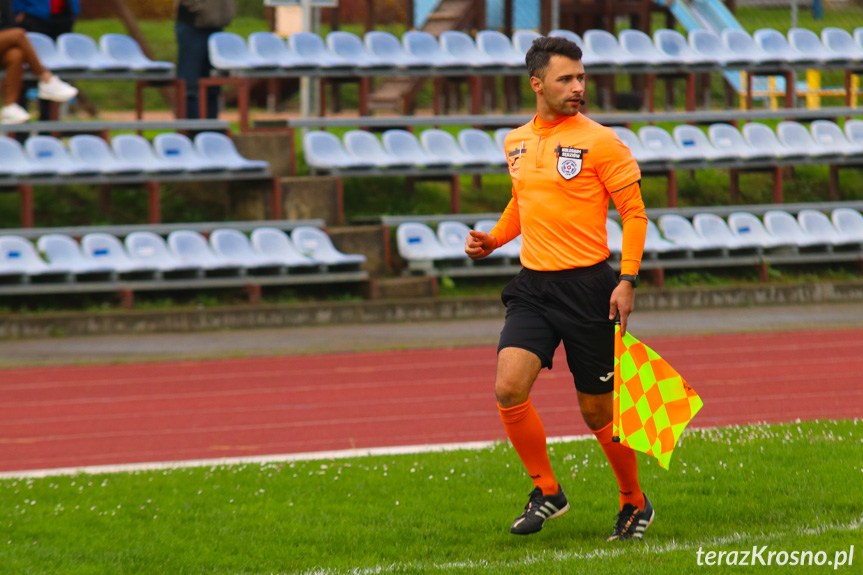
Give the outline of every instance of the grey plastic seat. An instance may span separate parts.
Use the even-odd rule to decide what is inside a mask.
[[[489,165],[500,166],[507,165],[507,159],[490,135],[484,131],[476,129],[463,129],[458,134],[458,141],[462,149],[467,155],[475,157],[479,161],[483,161]]]
[[[365,34],[364,39],[364,44],[369,53],[378,58],[387,60],[394,66],[401,68],[414,69],[421,69],[430,67],[429,63],[408,53],[398,38],[389,32],[377,31],[370,31]]]
[[[366,48],[361,38],[356,35],[349,32],[341,31],[333,31],[327,34],[326,42],[327,46],[332,53],[359,68],[371,70],[380,70],[396,67],[395,61],[376,55],[371,54]]]
[[[810,209],[804,209],[799,212],[797,216],[797,220],[801,228],[808,236],[831,244],[838,249],[853,248],[858,249],[861,244],[861,240],[853,237],[846,236],[836,229],[829,218],[823,213],[819,211]]]
[[[153,141],[153,147],[156,157],[165,162],[181,166],[186,170],[192,172],[216,172],[228,170],[230,168],[221,162],[202,156],[197,152],[193,143],[187,136],[177,133],[161,133],[156,135]]]
[[[814,237],[804,231],[800,226],[797,220],[789,213],[781,210],[768,210],[764,215],[764,224],[766,229],[772,234],[783,241],[796,244],[799,248],[821,248],[828,249],[832,244],[819,238]]]
[[[208,41],[208,50],[210,62],[214,68],[223,70],[268,69],[278,68],[280,63],[263,58],[250,52],[245,40],[239,35],[228,32],[217,32],[210,35]]]
[[[700,29],[688,31],[688,42],[691,49],[697,54],[703,57],[726,66],[736,66],[748,64],[752,62],[751,58],[746,57],[740,54],[731,52],[723,45],[722,38],[717,34],[711,30]]]
[[[433,156],[427,153],[414,134],[405,130],[395,130],[387,130],[382,137],[384,148],[388,153],[403,162],[418,166],[429,167],[447,167],[453,164],[445,159]]]
[[[685,248],[677,245],[663,238],[658,227],[652,220],[648,219],[646,231],[644,250],[645,254],[651,255],[654,257],[685,257],[689,255],[689,251]]]
[[[853,33],[853,37],[857,45],[863,50],[863,27],[856,27]]]
[[[102,35],[99,42],[100,49],[105,55],[112,59],[127,63],[132,70],[153,72],[174,70],[175,66],[172,62],[162,61],[155,61],[147,57],[143,52],[139,44],[130,36],[112,33]]]
[[[317,34],[306,32],[299,32],[291,35],[287,40],[292,51],[300,57],[314,62],[317,66],[327,69],[350,69],[354,67],[352,63],[333,53],[327,48],[323,40]]]
[[[621,225],[616,221],[610,218],[609,217],[606,221],[607,242],[610,253],[614,256],[618,257],[622,254],[623,240],[623,234]]]
[[[309,226],[300,226],[291,231],[291,239],[299,252],[314,259],[325,263],[330,269],[343,267],[356,268],[367,261],[366,255],[358,254],[345,254],[336,249],[328,235],[322,230]]]
[[[728,225],[731,232],[735,237],[748,244],[758,243],[766,250],[776,250],[796,248],[796,242],[783,238],[779,238],[767,230],[761,220],[753,214],[746,212],[733,212],[728,217]]]
[[[656,126],[651,126],[647,125],[639,129],[639,137],[644,147],[663,160],[675,162],[689,162],[703,159],[689,150],[683,150],[677,145],[672,136],[665,130]]]
[[[140,166],[132,164],[119,160],[110,149],[107,142],[98,136],[82,134],[71,137],[68,143],[70,155],[75,162],[107,175],[139,174],[143,171]]]
[[[859,241],[863,242],[863,214],[856,210],[849,208],[835,208],[831,214],[831,220],[835,228],[846,237],[853,238]]]
[[[502,66],[508,64],[496,60],[480,50],[472,38],[463,32],[452,30],[442,32],[439,39],[441,48],[456,59],[473,68],[485,68]]]
[[[512,40],[513,48],[523,57],[524,57],[534,41],[542,36],[540,34],[532,30],[513,30]]]
[[[706,134],[698,127],[683,124],[673,127],[672,134],[674,139],[680,149],[684,151],[687,157],[698,158],[710,161],[720,161],[737,159],[738,157],[733,151],[716,149],[710,142]]]
[[[834,27],[827,27],[821,30],[821,41],[827,51],[844,57],[852,61],[863,61],[863,49],[855,41],[853,37],[847,30]]]
[[[679,61],[684,63],[688,66],[710,66],[720,63],[708,56],[700,54],[692,49],[684,36],[675,30],[667,29],[659,29],[654,32],[654,43],[658,51],[665,54],[671,59]]]
[[[753,38],[758,46],[778,60],[790,63],[813,62],[819,61],[815,56],[802,53],[791,47],[786,38],[782,33],[774,29],[765,28],[754,31]]]
[[[667,158],[646,147],[635,133],[626,127],[616,126],[611,128],[628,148],[629,147],[633,156],[639,164],[654,163],[667,161]]]
[[[31,161],[21,144],[16,140],[7,136],[0,136],[0,174],[5,177],[12,176],[26,177],[31,176],[51,176],[57,174],[57,170],[50,164],[46,163],[35,163]]]
[[[399,168],[412,167],[411,163],[390,154],[384,149],[381,143],[375,135],[369,132],[362,130],[352,130],[345,133],[343,137],[344,146],[348,153],[359,160],[373,165],[379,168]]]
[[[129,234],[123,242],[130,259],[158,270],[164,275],[188,275],[197,276],[203,273],[202,267],[192,262],[181,262],[171,254],[165,241],[161,236],[149,231],[137,231]]]
[[[485,160],[466,154],[460,146],[453,135],[443,130],[435,129],[429,129],[421,133],[420,140],[425,151],[430,156],[457,166],[462,166],[481,165],[485,164]]]
[[[844,133],[849,143],[855,150],[863,148],[863,121],[859,120],[846,120],[844,127]]]
[[[721,252],[725,246],[716,241],[708,240],[698,234],[693,227],[692,223],[686,218],[676,214],[665,214],[659,217],[658,225],[666,239],[685,249],[689,250],[694,254],[699,254],[706,255],[709,253]]]
[[[71,270],[59,263],[46,263],[40,256],[35,247],[28,239],[15,235],[0,236],[0,275],[10,275],[19,273],[23,275],[23,281],[28,282],[32,280],[63,282],[70,279]]]
[[[224,134],[216,132],[201,132],[195,136],[194,145],[199,157],[214,163],[221,164],[229,170],[245,172],[269,170],[269,162],[262,160],[251,160],[241,156],[232,139]]]
[[[659,51],[650,36],[638,30],[629,30],[622,30],[619,35],[618,39],[622,49],[631,56],[643,59],[649,64],[658,66],[663,65],[681,64],[681,61],[670,57],[669,55]]]
[[[606,64],[624,66],[641,66],[652,63],[649,58],[629,53],[623,49],[614,35],[604,30],[587,30],[584,35],[584,42],[587,51],[590,55],[589,62],[596,65]]]
[[[27,32],[27,37],[37,54],[43,66],[50,70],[55,72],[70,71],[82,71],[87,70],[87,64],[84,62],[76,62],[60,54],[54,41],[52,38],[44,34],[36,32]]]
[[[280,260],[263,255],[253,249],[248,237],[243,233],[234,229],[216,229],[210,234],[209,241],[214,253],[232,264],[245,268],[248,272],[283,274],[285,266]]]
[[[143,137],[136,134],[123,134],[112,137],[111,148],[118,160],[147,173],[154,173],[165,174],[186,172],[186,168],[181,164],[173,162],[167,162],[156,156],[149,141]]]
[[[287,233],[282,230],[275,228],[263,227],[254,229],[251,235],[251,245],[257,253],[271,260],[279,262],[290,270],[313,271],[320,269],[323,263],[299,253]]]
[[[802,28],[791,28],[788,32],[787,38],[790,46],[797,51],[821,62],[830,63],[845,63],[849,62],[849,58],[845,55],[829,50],[824,46],[816,33],[811,30]]]
[[[428,65],[437,68],[462,68],[470,66],[467,62],[460,61],[449,53],[443,50],[435,37],[426,32],[420,31],[407,31],[402,38],[402,43],[407,53]]]
[[[499,128],[494,131],[493,136],[496,144],[500,150],[505,152],[505,140],[507,136],[512,130],[511,128]]]
[[[407,222],[399,225],[396,232],[397,248],[400,256],[407,261],[410,269],[432,269],[435,263],[464,263],[469,261],[463,249],[459,250],[444,247],[440,242],[432,229],[425,224],[413,222]]]
[[[758,150],[765,154],[769,153],[772,157],[779,158],[788,157],[792,153],[778,139],[775,133],[766,125],[755,122],[749,122],[743,126],[742,132],[744,139],[751,148]]]
[[[735,127],[729,124],[717,123],[709,126],[708,131],[708,136],[710,141],[714,148],[725,153],[734,155],[744,161],[762,158],[771,158],[776,157],[771,153],[758,148],[753,148],[748,144],[739,130]]]
[[[32,136],[25,142],[25,149],[32,164],[38,165],[45,169],[61,175],[79,176],[94,175],[101,173],[98,168],[77,163],[70,156],[66,148],[60,140],[51,136]]]
[[[263,60],[273,62],[280,68],[294,70],[303,70],[316,68],[316,64],[311,60],[299,56],[289,49],[288,43],[274,32],[257,31],[248,36],[248,50],[254,56]]]
[[[58,37],[56,43],[59,55],[66,60],[86,64],[87,69],[97,71],[124,71],[132,69],[130,64],[107,56],[99,50],[95,41],[91,38],[82,34],[72,33],[64,33]]]
[[[779,123],[776,130],[778,139],[784,146],[790,150],[789,156],[797,156],[822,157],[839,155],[839,152],[834,148],[830,148],[822,146],[816,144],[807,128],[798,122],[788,121],[784,121]]]
[[[494,250],[489,257],[502,257],[519,259],[522,243],[522,236],[518,235],[510,241]],[[474,230],[485,233],[491,233],[497,223],[495,220],[486,219],[477,221],[474,226]]]
[[[438,224],[436,234],[440,242],[443,246],[456,252],[460,250],[464,257],[468,257],[464,251],[466,239],[469,235],[470,229],[466,224],[456,221],[443,221]]]
[[[371,162],[357,158],[347,153],[338,137],[331,133],[322,131],[309,131],[303,137],[303,146],[306,162],[313,168],[325,170],[360,169],[374,167]]]
[[[573,42],[580,47],[584,53],[585,48],[585,44],[582,38],[577,34],[569,30],[559,29],[554,29],[556,30],[551,30],[548,34],[549,37],[561,37]]]
[[[734,256],[746,252],[759,253],[763,247],[760,242],[753,238],[736,236],[732,233],[725,220],[715,214],[699,213],[694,216],[692,225],[696,233],[707,242],[722,246]]]
[[[785,61],[784,59],[774,54],[769,53],[761,48],[755,41],[751,35],[744,30],[740,29],[723,29],[720,34],[723,44],[727,50],[730,57],[743,60],[747,62],[765,64],[777,64]]]
[[[118,238],[109,234],[98,232],[93,232],[83,236],[81,243],[82,251],[87,258],[102,265],[109,266],[116,270],[119,274],[140,274],[152,278],[158,276],[158,268],[151,263],[138,261],[131,259]]]
[[[245,275],[245,269],[215,254],[206,239],[199,232],[188,230],[175,230],[168,235],[167,242],[172,255],[181,262],[200,266],[204,270],[206,275]]]
[[[46,259],[53,264],[69,270],[79,280],[96,279],[103,278],[111,281],[116,279],[117,270],[108,263],[98,261],[85,257],[81,250],[81,246],[72,238],[63,234],[47,234],[39,238],[37,242],[37,249],[43,253]]]
[[[830,155],[839,155],[850,156],[863,154],[863,144],[854,145],[849,142],[841,128],[836,123],[826,120],[815,120],[810,125],[810,133],[817,146],[829,151]]]
[[[478,31],[476,39],[477,48],[491,60],[501,66],[507,66],[513,68],[522,69],[526,67],[524,55],[519,53],[513,46],[509,38],[500,32],[489,30]]]

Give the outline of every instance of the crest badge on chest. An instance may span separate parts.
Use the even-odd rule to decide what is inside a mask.
[[[566,180],[571,180],[581,173],[583,165],[583,156],[588,150],[580,149],[573,147],[561,147],[559,144],[555,151],[557,155],[557,169],[560,175]]]

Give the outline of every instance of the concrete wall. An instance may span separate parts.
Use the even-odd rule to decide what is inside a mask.
[[[341,189],[337,179],[329,177],[305,177],[301,178],[281,178],[285,219],[300,219],[323,218],[328,226],[341,225],[342,209],[342,203]]]

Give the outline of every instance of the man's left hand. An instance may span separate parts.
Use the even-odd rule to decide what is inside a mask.
[[[627,281],[621,281],[612,293],[610,300],[610,305],[609,320],[614,320],[619,312],[620,318],[621,332],[622,336],[626,334],[627,323],[628,317],[634,309],[634,288],[631,282]]]

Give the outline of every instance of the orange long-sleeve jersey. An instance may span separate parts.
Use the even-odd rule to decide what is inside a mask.
[[[526,268],[539,271],[553,271],[593,265],[609,257],[606,226],[609,198],[613,201],[623,220],[622,274],[637,274],[643,253],[647,222],[640,190],[640,170],[630,151],[612,130],[579,114],[546,123],[537,116],[529,123],[510,132],[504,141],[513,187],[513,197],[492,232],[499,246],[522,234],[521,262]]]

